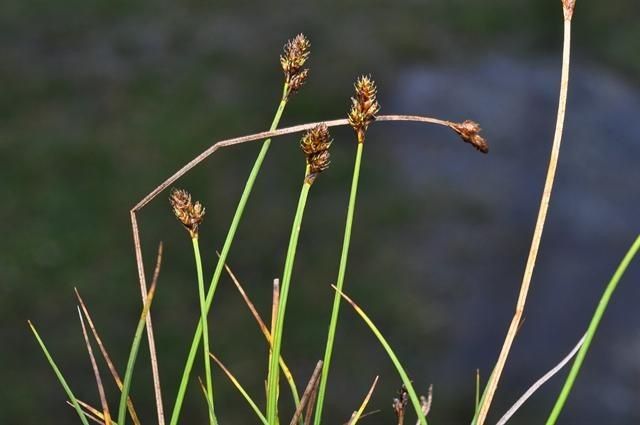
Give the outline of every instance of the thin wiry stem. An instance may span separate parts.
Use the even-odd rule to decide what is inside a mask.
[[[503,416],[497,423],[496,425],[504,425],[521,407],[537,390],[560,371],[575,355],[583,344],[586,336],[583,336],[569,354],[564,357],[561,361],[533,384],[529,388]]]
[[[477,425],[483,425],[487,415],[508,356],[519,326],[523,313],[534,269],[550,201],[557,166],[563,131],[568,90],[569,78],[571,36],[571,16],[565,13],[564,28],[564,38],[560,89],[556,125],[551,155],[535,228],[514,314],[492,375],[487,385],[486,395],[481,404],[478,415]]]
[[[146,323],[147,337],[149,348],[152,373],[158,425],[165,425],[159,370],[151,315],[149,314],[145,318]],[[143,304],[147,298],[148,292],[141,248],[141,243],[138,228],[137,219],[134,211],[132,209],[130,216],[133,232],[134,244],[140,288]]]
[[[102,408],[105,425],[112,425],[111,417],[101,377],[89,338],[80,307],[77,307],[83,335],[94,374]]]

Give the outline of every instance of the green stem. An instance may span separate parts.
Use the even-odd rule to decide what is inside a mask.
[[[201,317],[200,319],[202,324],[203,334],[202,332],[204,361],[206,380],[206,393],[208,401],[210,405],[209,414],[209,423],[212,425],[216,425],[217,421],[214,410],[214,402],[213,387],[209,353],[209,339],[207,315],[202,264],[198,238],[197,236],[192,239],[197,272],[199,297]]]
[[[339,290],[335,293],[324,357],[322,373],[318,391],[314,425],[320,425],[324,400],[336,331],[341,298],[340,293],[342,291],[347,264],[357,192],[361,162],[364,143],[358,143],[353,174],[344,235],[340,264],[336,286]]]
[[[282,284],[280,292],[280,299],[276,318],[274,334],[272,336],[273,341],[269,367],[267,393],[267,420],[270,425],[277,425],[277,412],[279,381],[280,372],[279,365],[283,328],[289,289],[290,285],[292,272],[302,220],[309,191],[311,184],[305,180],[301,190],[298,204],[293,224],[284,268]]]
[[[554,425],[563,408],[577,376],[583,363],[588,350],[611,297],[617,286],[619,281],[624,274],[628,266],[640,248],[640,235],[639,235],[621,262],[613,276],[609,282],[600,300],[596,310],[592,318],[586,334],[584,342],[578,353],[559,396],[545,425]]]
[[[251,171],[242,194],[229,229],[214,272],[206,298],[206,309],[207,315],[211,306],[216,289],[239,224],[256,179],[271,143],[271,139],[267,139],[263,144],[261,149]],[[202,336],[202,322],[199,320],[192,342],[181,380],[178,392],[172,413],[170,425],[177,425],[186,392],[186,388],[193,365],[200,340]],[[270,130],[274,130],[278,125],[287,102],[286,95],[288,87],[285,83],[282,98],[271,125]]]
[[[143,333],[145,328],[146,318],[150,310],[155,292],[155,285],[153,285],[149,291],[144,304],[134,336],[134,337],[130,351],[124,378],[119,405],[118,414],[118,423],[124,425],[126,417],[125,415],[127,402],[134,369]]]

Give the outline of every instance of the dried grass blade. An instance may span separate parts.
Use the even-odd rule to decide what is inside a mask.
[[[520,408],[537,390],[556,374],[574,357],[584,342],[586,334],[579,341],[569,354],[564,357],[560,362],[534,383],[499,420],[496,425],[504,425]]]
[[[122,391],[123,386],[121,378],[114,365],[98,333],[91,316],[77,288],[74,288],[76,295],[88,324],[90,329],[99,348],[110,372],[114,380],[120,391]],[[132,420],[135,425],[141,425],[140,421],[135,410],[130,395],[127,399],[127,407]]]
[[[111,417],[99,369],[96,362],[83,318],[83,316],[79,306],[77,306],[79,316],[83,335],[92,367],[96,381],[96,386],[97,384],[105,425],[112,425]]]
[[[317,390],[320,374],[322,370],[323,361],[318,361],[310,379],[304,392],[301,401],[294,414],[290,422],[290,425],[295,425],[296,422],[298,422],[306,405],[310,399],[312,393]]]
[[[355,425],[361,417],[374,391],[378,381],[379,377],[380,376],[376,376],[374,380],[372,385],[359,408],[354,414],[348,424],[349,425]]]

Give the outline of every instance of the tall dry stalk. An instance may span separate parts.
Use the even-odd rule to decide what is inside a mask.
[[[550,201],[559,155],[562,138],[566,106],[569,80],[571,23],[576,0],[562,0],[564,19],[564,36],[561,78],[558,107],[555,131],[549,164],[535,228],[514,314],[493,372],[486,389],[484,398],[480,407],[476,424],[483,425],[485,420],[512,345],[521,321],[534,269]]]

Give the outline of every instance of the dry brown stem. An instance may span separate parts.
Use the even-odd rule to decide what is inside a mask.
[[[483,425],[485,420],[512,345],[518,330],[523,313],[534,269],[547,214],[557,167],[562,138],[565,115],[569,78],[571,36],[571,19],[573,8],[575,4],[575,0],[563,0],[565,18],[564,23],[564,36],[561,79],[555,133],[544,187],[535,228],[514,314],[493,372],[488,383],[484,399],[480,407],[476,425]],[[566,13],[570,5],[571,13]]]

